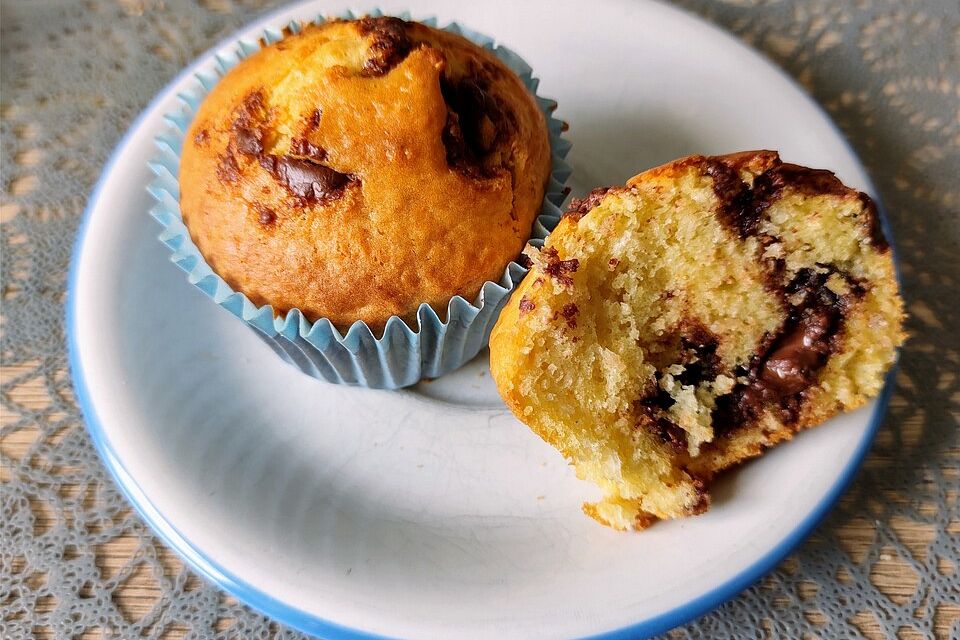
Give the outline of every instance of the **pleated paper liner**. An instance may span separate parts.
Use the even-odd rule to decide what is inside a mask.
[[[426,303],[419,307],[413,328],[396,315],[388,320],[380,338],[364,322],[356,321],[343,335],[327,318],[311,322],[295,309],[276,317],[271,306],[257,306],[212,271],[196,247],[181,219],[178,179],[180,155],[184,136],[202,100],[229,69],[261,47],[260,40],[240,39],[232,54],[218,53],[206,68],[196,74],[196,85],[180,96],[180,108],[164,116],[169,126],[156,140],[158,150],[149,165],[156,177],[147,188],[156,201],[150,213],[164,228],[159,237],[172,251],[171,260],[187,273],[187,280],[223,308],[247,324],[284,360],[308,375],[334,383],[389,389],[411,386],[423,378],[435,378],[455,370],[473,358],[487,344],[488,336],[509,295],[526,273],[524,266],[510,261],[499,280],[486,282],[474,300],[453,296],[442,316]],[[562,122],[552,116],[557,103],[536,94],[539,81],[533,75],[532,68],[510,49],[496,44],[493,38],[452,23],[442,29],[463,36],[490,51],[516,73],[535,98],[547,121],[552,155],[551,173],[541,211],[533,226],[530,243],[539,246],[560,219],[565,183],[572,171],[564,159],[571,145],[561,138]],[[293,21],[284,28],[266,29],[261,40],[269,45],[284,38],[284,31],[299,33],[302,24]],[[419,21],[436,28],[435,17]],[[346,19],[356,18],[351,11],[339,17]],[[320,15],[312,21],[318,25],[326,20]],[[383,15],[378,10],[370,13],[371,17]],[[399,14],[401,19],[410,20],[409,14]]]

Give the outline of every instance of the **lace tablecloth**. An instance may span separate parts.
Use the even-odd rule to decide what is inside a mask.
[[[183,567],[179,559],[154,538],[124,501],[93,451],[72,395],[65,356],[63,317],[65,278],[71,245],[85,201],[109,153],[135,115],[182,66],[272,3],[249,0],[5,0],[0,10],[2,83],[2,247],[2,339],[2,510],[0,524],[0,637],[292,638],[298,635],[245,608]],[[960,637],[960,377],[960,4],[955,0],[682,0],[680,4],[718,23],[768,55],[800,81],[833,116],[868,167],[888,208],[900,253],[912,336],[904,351],[889,414],[861,473],[832,513],[807,542],[767,578],[717,610],[669,635],[680,638],[875,638]]]

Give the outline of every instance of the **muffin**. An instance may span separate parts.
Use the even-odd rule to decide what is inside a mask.
[[[485,282],[499,280],[509,262],[519,255],[541,206],[552,163],[546,120],[526,85],[496,55],[459,35],[389,16],[311,24],[252,54],[230,70],[204,98],[184,138],[179,170],[179,211],[193,241],[212,271],[256,305],[271,305],[277,315],[297,308],[309,322],[326,318],[342,330],[359,320],[379,332],[393,315],[412,323],[422,302],[441,312],[455,295],[472,301]]]
[[[718,157],[689,156],[633,177],[624,187],[599,189],[573,204],[540,251],[527,248],[534,266],[508,302],[491,335],[491,368],[500,393],[517,417],[574,463],[579,477],[600,485],[604,499],[584,506],[586,514],[616,529],[642,529],[656,520],[700,514],[710,507],[709,482],[718,473],[841,412],[857,408],[877,394],[904,338],[903,313],[891,252],[879,225],[876,208],[868,196],[844,186],[832,173],[783,163],[774,151],[758,151]]]

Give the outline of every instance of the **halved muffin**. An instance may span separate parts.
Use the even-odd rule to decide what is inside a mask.
[[[868,196],[846,187],[831,173],[782,163],[774,151],[756,151],[727,156],[684,158],[635,176],[625,186],[595,190],[586,199],[575,201],[541,251],[527,249],[534,266],[500,317],[491,337],[491,368],[501,394],[516,416],[573,462],[580,477],[599,484],[605,498],[583,509],[596,520],[619,529],[644,528],[657,519],[700,514],[710,506],[707,485],[715,474],[841,412],[856,408],[878,392],[904,338],[902,308],[890,249],[880,230],[875,206]]]

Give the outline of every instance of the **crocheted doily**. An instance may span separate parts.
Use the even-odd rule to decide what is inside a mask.
[[[107,476],[86,434],[71,390],[64,345],[63,309],[66,272],[74,233],[86,199],[108,155],[135,115],[182,66],[273,3],[244,0],[4,0],[0,19],[2,64],[2,210],[0,356],[2,360],[2,512],[0,516],[0,638],[87,637],[293,638],[299,636],[239,604],[193,574],[144,527]],[[817,532],[771,575],[719,609],[668,635],[680,638],[869,638],[960,637],[960,377],[960,116],[960,4],[955,0],[803,0],[681,0],[680,4],[725,27],[765,53],[800,81],[833,116],[871,172],[891,217],[901,261],[912,336],[905,349],[889,414],[861,474]]]

